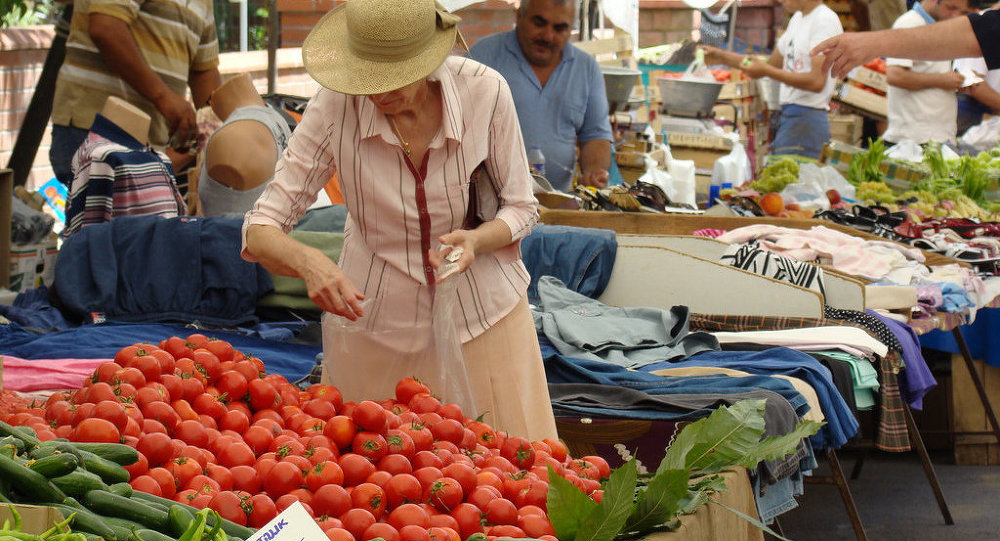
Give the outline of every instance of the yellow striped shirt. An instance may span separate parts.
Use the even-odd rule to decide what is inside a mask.
[[[119,96],[151,115],[150,143],[161,147],[168,142],[168,129],[165,118],[157,111],[153,103],[142,96],[113,71],[88,35],[89,14],[100,13],[119,18],[127,23],[144,59],[170,89],[182,96],[186,95],[189,71],[210,70],[218,65],[218,44],[211,0],[76,0],[64,63],[60,70],[56,88],[52,117],[53,124],[88,129],[110,95]]]

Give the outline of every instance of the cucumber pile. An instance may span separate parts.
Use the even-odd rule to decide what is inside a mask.
[[[181,503],[133,490],[129,483],[129,473],[122,467],[138,461],[138,452],[130,446],[113,443],[81,443],[58,439],[41,442],[30,427],[15,427],[0,421],[0,502],[45,505],[57,508],[66,518],[74,533],[79,533],[89,541],[198,541],[242,541],[253,534],[254,530],[220,518],[217,513],[199,510]]]

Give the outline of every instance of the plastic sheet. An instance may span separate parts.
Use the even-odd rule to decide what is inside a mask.
[[[419,286],[415,298],[411,289],[398,290],[383,286],[384,296],[365,299],[362,304],[365,315],[354,322],[329,313],[323,314],[324,383],[337,386],[346,401],[380,400],[394,396],[396,382],[405,377],[414,377],[425,383],[443,402],[459,404],[466,413],[475,411],[474,394],[468,377],[455,320],[459,300],[455,280],[446,280],[433,290],[427,286]],[[429,307],[431,316],[407,321],[408,316],[393,312],[383,307],[400,305],[397,298],[403,294],[409,302]],[[424,310],[417,310],[416,314],[426,314]]]

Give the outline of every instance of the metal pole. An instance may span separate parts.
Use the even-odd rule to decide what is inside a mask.
[[[268,14],[267,68],[267,94],[276,94],[277,74],[277,63],[276,54],[280,38],[280,15],[277,8],[277,0],[268,0],[267,6]]]
[[[248,49],[248,0],[239,0],[240,9],[239,16],[240,35],[239,38],[241,52],[246,52]]]
[[[73,3],[63,4],[55,24],[55,34],[46,58],[38,81],[16,139],[7,167],[14,171],[14,186],[22,186],[26,183],[51,114],[57,76],[64,59],[70,21],[73,11]]]

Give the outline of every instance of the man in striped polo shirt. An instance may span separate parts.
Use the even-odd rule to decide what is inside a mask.
[[[206,106],[210,93],[221,84],[218,67],[218,44],[211,0],[76,0],[65,60],[58,75],[52,117],[53,128],[50,161],[58,179],[69,187],[72,181],[71,159],[86,136],[95,117],[109,96],[118,96],[136,106],[151,116],[149,143],[162,150],[171,140],[181,147],[196,136],[195,107]],[[190,88],[194,105],[185,99],[186,87]]]

